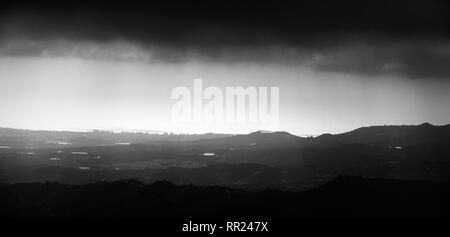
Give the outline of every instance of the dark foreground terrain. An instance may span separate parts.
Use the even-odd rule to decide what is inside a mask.
[[[200,217],[204,216],[211,217],[287,217],[332,216],[450,216],[450,184],[441,182],[376,179],[369,179],[358,177],[341,176],[319,187],[301,192],[292,192],[272,190],[260,191],[251,191],[215,186],[198,186],[190,185],[178,186],[168,182],[161,181],[150,184],[144,184],[138,181],[130,180],[111,182],[101,182],[83,185],[75,185],[51,183],[38,183],[3,185],[0,188],[1,205],[0,210],[1,216],[103,216]]]

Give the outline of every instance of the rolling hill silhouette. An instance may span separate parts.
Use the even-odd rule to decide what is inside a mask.
[[[317,188],[301,192],[289,192],[273,190],[257,191],[250,191],[214,186],[198,186],[190,185],[178,186],[165,181],[160,181],[147,185],[135,180],[125,180],[114,182],[101,182],[84,185],[66,185],[58,183],[1,185],[0,192],[2,199],[0,203],[0,216],[138,216],[161,217],[251,217],[304,217],[317,216],[321,217],[334,216],[450,216],[450,206],[448,201],[450,197],[450,191],[448,183],[375,179],[366,179],[359,177],[339,177]]]
[[[243,135],[236,135],[228,137],[219,138],[211,139],[203,139],[197,140],[192,142],[191,145],[200,146],[207,146],[211,148],[227,147],[232,148],[243,148],[241,149],[250,148],[274,148],[295,147],[299,146],[305,138],[299,137],[283,131],[275,132],[270,132],[259,131]]]
[[[398,147],[430,143],[439,144],[446,144],[450,137],[450,125],[439,126],[435,126],[428,123],[424,123],[419,125],[393,125],[362,127],[345,133],[335,134],[323,134],[319,136],[306,138],[296,136],[284,131],[276,132],[265,132],[259,131],[243,135],[236,135],[227,137],[208,139],[200,139],[189,143],[189,145],[204,146],[216,149],[229,147],[245,149],[248,148],[265,149],[288,148],[302,148],[315,147],[322,148],[337,147],[345,145],[360,144],[380,146],[389,147],[387,146]]]
[[[349,132],[334,135],[326,134],[314,138],[312,144],[320,146],[336,146],[355,143],[387,146],[391,145],[402,146],[429,143],[446,143],[450,137],[450,125],[439,126],[435,126],[428,123],[424,123],[419,125],[385,126],[372,126],[359,128]]]

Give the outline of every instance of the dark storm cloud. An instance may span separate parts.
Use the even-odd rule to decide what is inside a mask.
[[[41,38],[52,37],[64,37],[76,39],[107,40],[122,38],[138,41],[161,43],[179,47],[196,46],[245,46],[267,43],[289,45],[320,46],[324,43],[334,42],[337,37],[344,35],[373,32],[399,37],[431,35],[436,36],[447,35],[449,28],[447,10],[445,2],[431,1],[331,1],[244,1],[201,1],[154,3],[144,3],[131,0],[118,3],[103,1],[85,3],[77,1],[50,2],[7,4],[2,9],[2,26],[12,33],[22,33],[31,37]]]
[[[384,75],[389,74],[402,75],[411,78],[450,78],[450,41],[443,42],[439,40],[429,40],[391,41],[384,40],[376,42],[355,43],[330,49],[313,55],[311,66],[322,71],[337,71],[347,73],[356,73],[370,75]]]
[[[122,48],[117,53],[109,43],[119,41],[130,42],[139,47],[124,47],[135,51],[130,57],[176,62],[196,58],[234,62],[246,61],[257,62],[304,63],[319,70],[378,75],[386,73],[394,73],[420,78],[425,77],[446,78],[450,76],[448,65],[450,54],[448,49],[449,29],[448,9],[445,1],[305,1],[212,1],[149,3],[130,1],[111,3],[106,1],[88,2],[71,1],[62,3],[48,1],[43,3],[10,3],[1,8],[0,23],[2,55],[60,55],[69,51],[83,57],[97,56],[101,58],[120,57]],[[55,46],[55,42],[86,42],[107,45],[102,51],[93,46],[84,51],[70,44],[62,43]],[[10,42],[21,38],[25,45]]]

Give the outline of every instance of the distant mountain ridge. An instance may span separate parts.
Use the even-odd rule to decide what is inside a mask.
[[[31,144],[37,147],[51,147],[59,145],[70,146],[99,146],[119,144],[162,144],[166,142],[170,143],[174,142],[189,146],[202,146],[209,147],[213,149],[220,148],[240,148],[244,147],[263,148],[294,148],[314,146],[328,147],[329,146],[338,146],[348,144],[364,144],[390,146],[401,146],[428,143],[442,143],[450,139],[450,125],[436,126],[428,123],[424,123],[419,125],[391,125],[362,127],[348,132],[337,134],[323,134],[319,136],[307,138],[293,135],[284,131],[271,132],[265,131],[258,131],[247,134],[234,135],[228,134],[217,134],[211,133],[191,135],[132,133],[127,132],[121,133],[113,133],[97,131],[89,132],[45,131],[39,131],[4,128],[0,128],[0,146],[27,146]]]
[[[315,138],[313,143],[316,145],[326,146],[331,145],[338,145],[356,143],[379,145],[394,145],[399,146],[429,143],[441,143],[450,139],[450,125],[437,126],[426,123],[418,125],[390,125],[378,126],[362,127],[349,132],[334,135],[328,134],[324,134]]]
[[[284,131],[273,132],[261,131],[255,132],[243,135],[236,135],[228,137],[219,138],[211,139],[204,139],[196,140],[191,143],[198,146],[208,146],[213,148],[224,147],[229,147],[230,149],[237,148],[243,148],[247,147],[254,148],[274,148],[293,147],[300,145],[305,138],[296,136]]]
[[[236,135],[227,137],[211,139],[202,139],[193,141],[193,144],[214,147],[225,146],[234,147],[244,147],[253,146],[257,148],[287,148],[316,147],[333,147],[348,144],[359,144],[402,147],[401,146],[429,143],[444,143],[450,139],[450,125],[437,126],[426,123],[418,125],[391,125],[362,127],[348,132],[337,134],[323,134],[317,137],[308,137],[308,138],[296,136],[284,131],[274,132],[269,132],[259,131],[243,135]]]

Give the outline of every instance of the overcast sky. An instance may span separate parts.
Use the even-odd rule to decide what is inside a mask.
[[[235,125],[219,124],[194,124],[190,126],[179,126],[171,122],[170,111],[174,101],[169,98],[172,88],[179,86],[193,87],[193,78],[203,78],[204,87],[249,86],[276,86],[280,88],[280,129],[300,135],[343,132],[363,126],[391,124],[450,123],[450,52],[448,8],[444,1],[409,1],[405,2],[373,1],[362,4],[352,0],[325,4],[271,1],[220,1],[178,5],[174,3],[150,5],[127,0],[127,4],[86,4],[70,2],[59,5],[49,2],[41,4],[7,4],[0,8],[0,127],[63,130],[109,129],[128,130],[157,130],[194,133],[213,132],[245,133],[258,129],[248,124]]]

